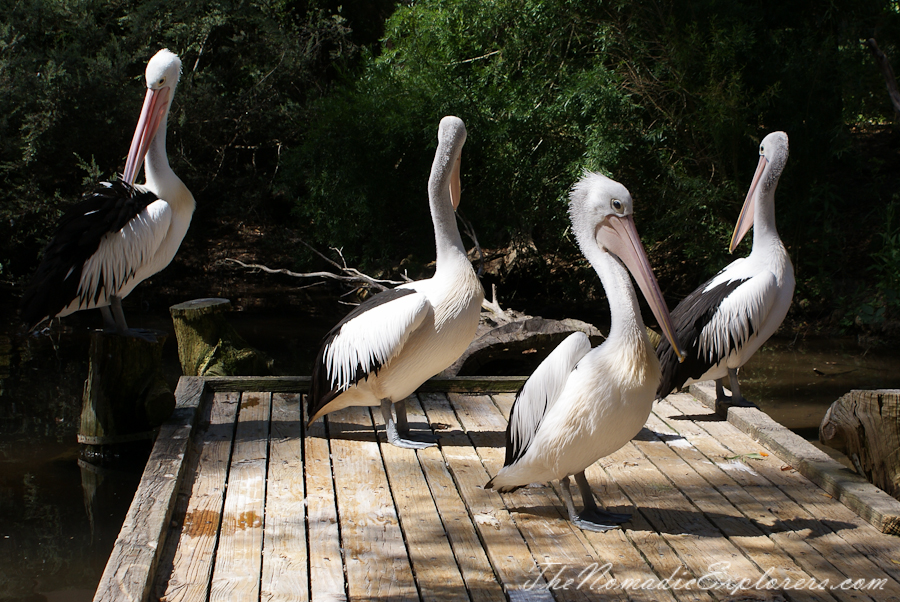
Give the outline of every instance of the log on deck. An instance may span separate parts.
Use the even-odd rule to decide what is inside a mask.
[[[385,444],[380,412],[349,407],[307,427],[301,401],[309,378],[184,378],[179,382],[177,414],[162,429],[94,600],[511,600],[900,600],[900,540],[872,526],[827,492],[794,469],[808,464],[821,468],[820,452],[782,427],[744,411],[724,420],[689,394],[674,394],[656,405],[643,431],[620,451],[592,465],[586,473],[599,500],[611,510],[634,513],[622,529],[597,534],[572,527],[555,486],[532,486],[504,495],[482,487],[502,467],[505,423],[521,378],[434,378],[408,400],[410,427],[440,435],[439,446],[416,452]],[[877,498],[875,508],[863,508],[869,493],[856,490],[852,507],[869,521],[900,514]]]

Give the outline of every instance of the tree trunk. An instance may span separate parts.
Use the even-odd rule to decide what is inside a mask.
[[[900,390],[853,390],[832,404],[820,425],[819,436],[821,442],[846,454],[856,467],[857,471],[872,483],[893,497],[900,499]]]
[[[228,299],[211,298],[194,300],[172,306],[170,310],[173,319],[178,346],[178,351],[183,374],[187,376],[236,376],[273,375],[273,360],[260,351],[250,347],[226,320],[224,314],[232,308]]]
[[[89,373],[85,384],[78,442],[90,445],[105,445],[153,438],[153,430],[168,418],[175,406],[174,396],[162,373],[162,349],[168,334],[161,331],[148,331],[158,338],[153,342],[135,337],[96,331],[91,334]]]
[[[900,92],[892,67],[888,58],[879,48],[874,38],[869,38],[864,44],[868,47],[885,80],[890,100],[895,112],[895,118],[900,122]]]

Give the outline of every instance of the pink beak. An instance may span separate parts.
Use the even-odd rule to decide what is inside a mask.
[[[666,304],[648,260],[631,215],[621,217],[612,216],[599,228],[596,237],[598,242],[621,259],[633,276],[647,301],[664,335],[668,339],[680,362],[685,359],[674,334],[674,327]]]
[[[461,161],[461,155],[460,155],[453,166],[450,178],[450,193],[452,205],[455,211],[458,207],[461,199],[461,181],[460,177]]]
[[[169,95],[169,87],[157,89],[148,89],[126,162],[123,179],[128,185],[133,185],[143,163],[150,144],[154,137],[165,116],[168,105]]]
[[[738,245],[749,230],[753,224],[755,209],[755,192],[764,169],[768,162],[765,156],[761,155],[745,201],[736,224],[728,252],[733,252]]]

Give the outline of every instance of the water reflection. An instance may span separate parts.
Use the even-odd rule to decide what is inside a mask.
[[[782,338],[771,339],[748,363],[740,372],[741,392],[777,421],[810,440],[818,440],[818,427],[828,407],[835,401],[853,389],[900,388],[900,353],[891,348],[867,350],[859,346],[854,337],[821,337],[798,341]]]

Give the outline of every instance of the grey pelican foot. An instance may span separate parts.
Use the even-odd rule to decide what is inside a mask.
[[[732,394],[730,397],[725,395],[724,390],[724,377],[716,380],[716,411],[723,413],[730,407],[750,407],[759,409],[757,405],[749,401],[741,395],[736,369],[728,369],[728,373]]]
[[[423,449],[437,445],[436,441],[416,440],[409,437],[409,430],[406,415],[405,402],[400,402],[393,404],[388,398],[381,401],[381,410],[385,425],[385,431],[388,442],[397,447],[408,449]],[[392,405],[396,405],[398,418],[395,423],[392,410]]]
[[[117,334],[122,336],[138,338],[151,343],[157,343],[157,338],[151,330],[129,328],[125,321],[121,306],[121,302],[119,298],[113,296],[111,306],[101,306],[100,308],[104,322],[103,332],[111,334]]]
[[[121,304],[121,299],[116,296],[110,296],[110,306],[101,306],[100,308],[104,322],[104,327],[103,331],[109,333],[115,333],[120,335],[138,338],[153,343],[157,343],[157,338],[150,330],[129,328],[125,319]]]
[[[618,528],[621,523],[628,522],[631,518],[630,514],[611,513],[598,508],[592,494],[584,473],[580,472],[574,476],[582,494],[584,506],[582,512],[576,512],[570,489],[569,477],[560,478],[561,491],[565,501],[571,522],[581,529],[600,532]]]

